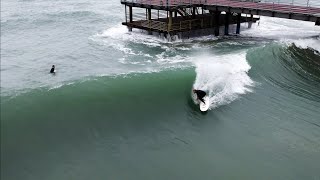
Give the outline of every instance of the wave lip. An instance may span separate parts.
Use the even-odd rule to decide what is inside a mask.
[[[210,104],[210,109],[217,107],[221,105],[227,104],[238,98],[240,94],[244,94],[252,91],[251,88],[254,84],[253,80],[247,74],[251,67],[246,60],[246,52],[240,52],[242,53],[216,56],[203,56],[198,58],[195,63],[196,67],[196,79],[193,87],[196,89],[200,89],[206,91],[209,95],[211,106]]]
[[[275,43],[271,44],[248,51],[248,59],[252,67],[252,74],[255,78],[255,80],[260,82],[265,85],[274,88],[274,92],[281,93],[281,97],[283,93],[290,93],[304,99],[319,102],[320,62],[319,55],[317,51],[310,47],[310,44],[313,44],[314,40],[305,39],[301,40],[297,40],[299,47],[294,43],[281,44]]]

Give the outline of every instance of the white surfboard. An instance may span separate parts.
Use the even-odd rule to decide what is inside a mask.
[[[203,98],[205,102],[204,104],[201,100],[200,103],[200,104],[199,107],[200,105],[200,110],[203,111],[203,112],[208,110],[210,105],[209,98],[210,97],[206,96]]]

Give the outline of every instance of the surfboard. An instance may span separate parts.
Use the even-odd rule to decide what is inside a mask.
[[[199,106],[200,106],[200,110],[203,111],[203,112],[208,110],[210,105],[209,98],[210,97],[206,96],[203,98],[205,102],[204,104],[201,100]]]

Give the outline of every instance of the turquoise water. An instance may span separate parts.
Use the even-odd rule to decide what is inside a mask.
[[[320,29],[312,23],[262,17],[259,26],[255,24],[252,29],[247,29],[247,24],[242,24],[241,36],[217,37],[210,36],[169,42],[159,37],[151,36],[137,30],[130,33],[119,23],[124,20],[123,8],[118,1],[61,1],[31,0],[27,1],[1,1],[1,179],[11,180],[22,179],[292,179],[316,179],[320,178],[320,80]],[[206,90],[210,96],[211,106],[208,112],[202,113],[191,97],[192,87]],[[53,76],[48,73],[52,64],[56,65],[57,73]]]

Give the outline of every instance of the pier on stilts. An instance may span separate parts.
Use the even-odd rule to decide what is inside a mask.
[[[146,30],[150,34],[156,32],[168,36],[176,35],[178,34],[182,36],[199,35],[213,34],[217,36],[223,34],[228,35],[230,31],[230,25],[233,25],[236,34],[240,34],[240,24],[244,22],[248,22],[248,27],[252,27],[250,25],[260,19],[256,17],[265,16],[315,22],[315,25],[320,25],[320,7],[311,7],[308,0],[307,0],[306,5],[287,4],[283,4],[271,2],[254,2],[255,0],[246,1],[228,0],[121,0],[121,4],[125,5],[125,20],[122,24],[127,26],[130,32],[134,28]],[[224,31],[220,32],[222,28]]]

